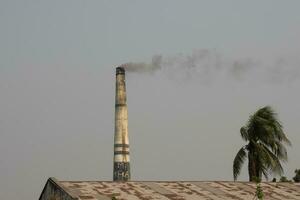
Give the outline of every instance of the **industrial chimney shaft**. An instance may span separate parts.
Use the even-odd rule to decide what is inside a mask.
[[[114,147],[114,154],[113,181],[126,181],[130,180],[130,162],[129,149],[128,126],[128,113],[126,99],[126,94],[125,73],[125,69],[122,67],[116,67],[116,85],[115,108],[115,124]]]

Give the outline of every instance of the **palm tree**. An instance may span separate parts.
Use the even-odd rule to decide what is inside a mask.
[[[248,157],[248,167],[249,181],[255,181],[256,178],[261,179],[262,173],[266,179],[268,179],[268,175],[272,173],[277,175],[281,175],[283,173],[283,169],[280,161],[287,162],[287,152],[284,144],[291,145],[290,141],[288,139],[283,131],[283,127],[277,118],[277,114],[273,110],[271,107],[267,106],[260,109],[251,116],[250,117],[246,125],[240,129],[241,138],[248,143],[239,150],[233,162],[233,176],[235,181],[240,173],[241,168],[246,158]]]

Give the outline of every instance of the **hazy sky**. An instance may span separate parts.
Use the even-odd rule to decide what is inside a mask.
[[[285,175],[291,180],[296,168],[300,168],[300,132],[299,128],[300,110],[300,37],[300,0],[264,0],[246,1],[234,0],[181,1],[169,0],[146,1],[56,0],[47,1],[37,0],[0,0],[0,199],[37,199],[48,177],[55,177],[60,180],[112,180],[114,117],[115,66],[127,62],[142,62],[151,63],[152,56],[161,55],[165,67],[153,73],[127,73],[127,81],[132,180],[232,180],[232,161],[239,148],[245,144],[240,137],[239,130],[246,122],[250,114],[266,105],[271,105],[278,113],[288,137],[294,146],[288,149],[289,161],[285,167]],[[239,180],[248,180],[245,168]]]

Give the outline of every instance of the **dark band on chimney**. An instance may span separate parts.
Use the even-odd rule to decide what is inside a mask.
[[[114,155],[121,155],[119,154],[124,155],[129,155],[129,151],[114,151]]]
[[[119,107],[126,106],[126,104],[115,104],[115,107]]]

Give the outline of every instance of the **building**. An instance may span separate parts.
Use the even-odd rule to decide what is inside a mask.
[[[216,181],[155,181],[130,181],[124,182],[102,181],[60,181],[54,178],[49,178],[40,196],[39,200],[110,200],[114,199],[119,200],[253,200],[256,189],[256,184],[249,182],[238,182]],[[261,186],[265,196],[265,200],[300,200],[300,183],[262,182]]]

